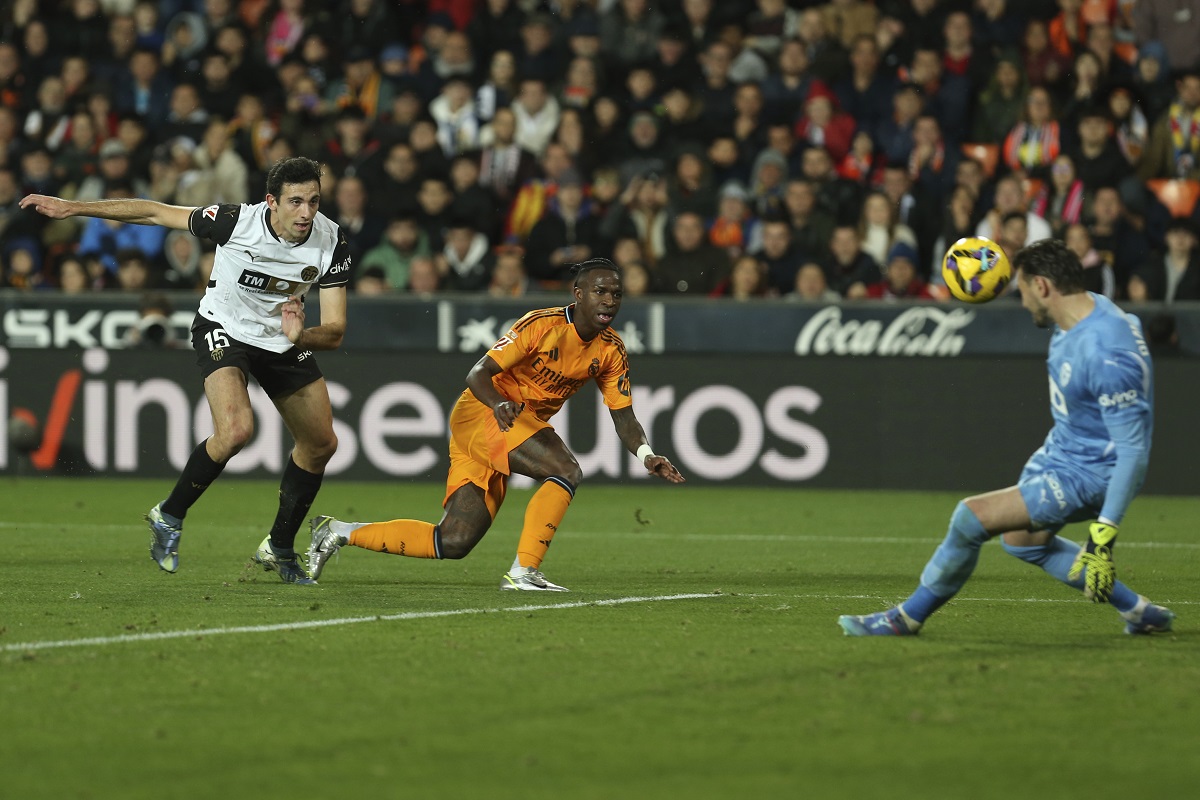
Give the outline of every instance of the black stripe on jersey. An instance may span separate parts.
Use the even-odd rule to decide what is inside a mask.
[[[537,320],[556,316],[560,316],[564,314],[564,309],[558,308],[531,312],[514,324],[513,331],[518,332],[522,330],[532,323]]]
[[[609,330],[605,330],[600,333],[601,340],[615,347],[619,354],[621,365],[625,371],[628,371],[628,358],[626,349],[619,335]]]

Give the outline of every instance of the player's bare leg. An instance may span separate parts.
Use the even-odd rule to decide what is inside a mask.
[[[214,425],[214,433],[194,449],[169,496],[145,515],[152,534],[150,549],[152,557],[164,571],[175,572],[178,568],[178,551],[184,517],[190,508],[221,473],[228,460],[245,446],[253,435],[254,417],[246,386],[246,379],[240,368],[231,366],[214,371],[206,378],[204,386]]]
[[[509,465],[512,472],[529,476],[542,482],[527,507],[516,558],[501,585],[501,589],[567,591],[561,587],[547,581],[539,569],[554,536],[583,477],[577,461],[558,435],[551,429],[547,428],[540,431],[509,453]]]

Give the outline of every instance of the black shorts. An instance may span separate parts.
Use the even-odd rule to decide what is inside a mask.
[[[312,352],[294,347],[283,353],[277,353],[235,340],[215,321],[196,315],[191,328],[193,348],[197,355],[197,363],[204,379],[220,368],[233,366],[239,368],[244,375],[252,375],[270,398],[275,399],[290,394],[324,377]]]

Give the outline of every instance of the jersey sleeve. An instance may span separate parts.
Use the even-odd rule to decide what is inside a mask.
[[[1118,525],[1144,479],[1149,459],[1153,415],[1150,397],[1152,376],[1149,362],[1144,356],[1128,351],[1108,351],[1098,360],[1092,376],[1092,387],[1099,405],[1101,418],[1112,440],[1117,460],[1110,479],[1100,517]]]
[[[240,216],[242,206],[237,204],[218,204],[194,209],[189,218],[189,231],[194,235],[214,242],[219,245],[225,245],[231,237]]]
[[[627,354],[624,346],[619,337],[614,334],[611,339],[605,339],[609,342],[610,350],[601,372],[596,376],[596,381],[604,399],[605,405],[611,410],[618,410],[632,405],[632,395]]]
[[[531,312],[516,322],[511,329],[494,344],[487,354],[500,365],[502,370],[507,371],[519,363],[531,353],[535,351],[546,329],[545,320],[532,318],[536,312]]]
[[[348,284],[352,266],[352,261],[349,241],[339,226],[337,232],[337,242],[328,268],[319,280],[319,287],[323,289],[344,286]]]

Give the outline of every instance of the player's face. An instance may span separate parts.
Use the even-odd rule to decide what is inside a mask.
[[[576,303],[576,327],[583,338],[590,339],[611,325],[620,307],[623,294],[622,281],[618,273],[604,269],[597,269],[586,274],[581,284],[574,288],[574,295]]]
[[[1052,322],[1047,305],[1040,293],[1036,278],[1029,278],[1020,268],[1017,272],[1017,280],[1023,307],[1030,312],[1034,323],[1041,328],[1048,328]]]
[[[304,241],[310,233],[312,224],[319,207],[321,195],[320,184],[316,180],[304,183],[284,184],[279,197],[267,196],[268,205],[272,212],[272,227],[280,238],[292,243],[299,243]]]

